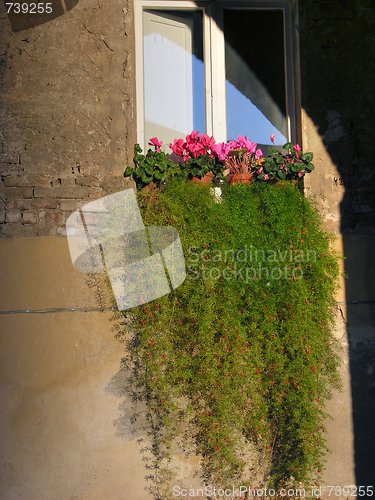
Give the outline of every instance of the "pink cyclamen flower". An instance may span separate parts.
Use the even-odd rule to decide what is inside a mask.
[[[306,170],[302,170],[302,171],[298,173],[298,177],[302,177],[305,171]]]
[[[195,158],[205,153],[205,149],[203,145],[199,143],[186,143],[185,145],[185,149]]]
[[[229,144],[225,143],[220,143],[218,144],[212,144],[211,149],[212,152],[217,156],[220,161],[225,161],[227,158],[231,148]]]
[[[299,144],[297,144],[293,146],[294,151],[298,154],[295,156],[299,157],[299,153],[301,150],[301,146],[300,148]]]
[[[268,180],[269,178],[268,174],[265,174],[264,177],[265,180]]]
[[[261,167],[255,172],[258,174],[259,174],[263,171],[263,167]]]
[[[263,155],[262,151],[259,147],[256,151],[256,159],[258,159],[262,157]]]
[[[257,144],[256,143],[252,143],[252,141],[247,139],[247,136],[242,137],[244,136],[238,135],[236,143],[235,141],[236,146],[231,148],[232,149],[247,149],[250,154],[254,154],[255,153]]]
[[[271,134],[270,139],[273,144],[275,144],[275,141],[274,143],[275,139],[275,135],[273,134]]]
[[[160,148],[162,145],[163,144],[162,141],[160,141],[155,137],[149,140],[151,141],[147,144],[152,146],[152,145],[156,147],[156,151],[159,152],[160,152]]]
[[[175,154],[179,156],[183,156],[184,152],[184,143],[183,139],[174,139],[174,141],[173,146],[170,142],[169,146]]]
[[[186,141],[189,145],[190,144],[197,142],[199,134],[199,132],[200,131],[196,132],[193,130],[190,135],[187,135],[186,137]]]

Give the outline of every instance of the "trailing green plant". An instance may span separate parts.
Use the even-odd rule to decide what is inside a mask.
[[[149,417],[157,431],[155,444],[159,463],[170,459],[173,442],[186,426],[195,442],[206,481],[221,487],[239,484],[266,486],[275,490],[318,481],[325,462],[326,447],[324,433],[327,415],[323,407],[333,388],[339,388],[337,342],[332,334],[334,297],[339,273],[338,256],[330,248],[331,235],[325,232],[315,207],[292,185],[273,186],[266,183],[223,187],[223,202],[217,204],[206,187],[195,187],[185,183],[168,183],[163,192],[137,195],[142,214],[146,225],[171,225],[179,231],[187,266],[187,278],[179,288],[155,301],[133,309],[132,314],[139,336],[130,357],[136,372]]]

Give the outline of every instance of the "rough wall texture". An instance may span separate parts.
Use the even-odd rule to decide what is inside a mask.
[[[0,1],[0,29],[2,33],[0,55],[1,88],[0,167],[0,236],[63,234],[66,217],[81,204],[125,186],[122,173],[131,160],[134,137],[132,14],[132,0],[82,0],[67,13],[48,23],[13,34],[3,5]],[[375,176],[372,157],[375,129],[371,122],[371,114],[374,107],[373,76],[375,69],[374,0],[299,0],[303,139],[304,150],[313,150],[317,170],[306,178],[306,191],[317,195],[318,205],[325,217],[328,228],[334,231],[361,233],[375,232],[375,197],[372,187]]]
[[[324,214],[329,228],[337,232],[350,233],[375,233],[375,199],[374,186],[375,176],[373,152],[375,128],[372,116],[375,105],[375,98],[373,78],[375,73],[375,5],[373,0],[300,0],[300,35],[304,149],[314,151],[316,171],[306,178],[306,188],[316,194],[320,208]]]
[[[71,11],[52,21],[17,33],[12,33],[3,2],[0,2],[0,142],[0,212],[1,236],[63,234],[66,219],[73,210],[90,200],[125,187],[123,172],[131,156],[133,142],[132,7],[131,0],[81,0]]]

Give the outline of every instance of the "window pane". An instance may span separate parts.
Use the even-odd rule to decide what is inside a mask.
[[[204,83],[202,15],[202,11],[161,11],[152,10],[144,11],[143,18],[144,40],[144,74],[145,138],[147,143],[149,139],[156,136],[166,144],[177,138],[183,138],[193,130],[205,131],[205,120]]]
[[[282,146],[287,140],[286,103],[284,49],[284,23],[282,10],[224,10],[225,64],[226,72],[227,140],[235,139],[239,135],[244,135],[261,146],[270,144],[270,134],[274,134],[276,138],[275,143]],[[268,152],[266,146],[264,153]]]

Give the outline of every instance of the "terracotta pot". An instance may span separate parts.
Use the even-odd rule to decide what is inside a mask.
[[[231,174],[228,176],[228,180],[229,184],[242,184],[240,183],[250,184],[252,181],[252,174],[253,173],[250,172],[246,173],[239,173]]]
[[[275,187],[280,188],[282,188],[284,186],[291,185],[289,184],[296,185],[297,181],[295,180],[277,180],[276,184],[275,182]]]
[[[148,192],[152,190],[157,189],[157,188],[156,184],[152,181],[151,182],[142,188],[142,191]]]
[[[214,175],[212,172],[208,172],[202,179],[198,179],[197,177],[193,177],[191,180],[191,182],[197,183],[201,183],[205,185],[210,185],[214,177]]]

